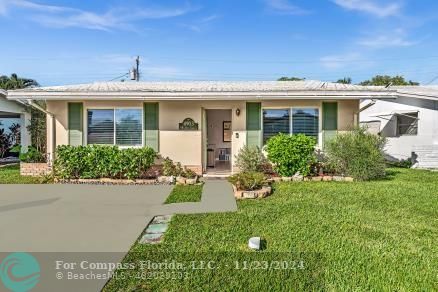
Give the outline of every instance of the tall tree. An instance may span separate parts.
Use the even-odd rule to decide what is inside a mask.
[[[19,89],[36,86],[40,86],[39,85],[35,80],[26,78],[19,78],[17,74],[13,73],[10,77],[4,75],[0,77],[0,88],[7,90]]]
[[[276,81],[301,81],[305,80],[305,78],[293,77],[284,77],[284,76],[280,78]]]
[[[352,83],[352,79],[349,77],[345,77],[343,79],[339,79],[335,82],[337,83],[344,84],[350,84]]]
[[[402,76],[398,75],[391,77],[393,76],[383,75],[375,75],[371,80],[367,80],[360,83],[360,85],[369,86],[367,85],[382,86],[390,86],[388,85],[395,86],[418,86],[419,84],[420,83],[409,80],[408,81]]]
[[[31,140],[32,145],[36,148],[41,152],[46,152],[46,115],[40,111],[32,107],[29,110],[31,114],[31,124],[27,128],[31,136],[32,142]],[[33,79],[17,77],[19,76],[13,72],[9,77],[4,75],[0,77],[0,88],[7,90],[21,89],[29,87],[39,86],[38,82]],[[37,102],[41,107],[45,108],[45,102]]]

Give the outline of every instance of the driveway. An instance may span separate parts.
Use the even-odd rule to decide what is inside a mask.
[[[163,203],[171,190],[172,186],[104,186],[82,185],[0,185],[0,252],[7,252],[17,251],[40,252],[127,252],[150,220],[154,214],[152,210]]]

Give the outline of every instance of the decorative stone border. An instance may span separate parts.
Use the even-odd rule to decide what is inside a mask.
[[[322,176],[308,177],[304,177],[300,175],[296,176],[290,177],[275,177],[271,178],[272,183],[273,182],[302,182],[317,181],[315,182],[327,181],[348,182],[355,182],[354,178],[350,177],[338,176]]]
[[[158,183],[175,184],[175,183],[178,185],[194,185],[198,183],[199,179],[198,177],[192,178],[177,177],[169,176],[161,176],[157,178]]]
[[[46,163],[25,163],[21,162],[20,165],[20,175],[25,176],[42,176],[47,175],[51,173],[51,167]]]
[[[82,184],[105,185],[148,185],[165,184],[163,183],[159,183],[157,180],[153,179],[139,179],[135,180],[123,179],[115,179],[103,178],[101,179],[71,179],[67,180],[59,179],[55,179],[55,183],[64,184]]]
[[[249,199],[264,198],[270,195],[272,191],[272,188],[269,186],[265,186],[261,188],[263,189],[257,190],[248,191],[238,190],[233,184],[233,189],[235,198],[240,199]]]

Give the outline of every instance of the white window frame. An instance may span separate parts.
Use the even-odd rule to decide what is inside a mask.
[[[262,119],[261,123],[262,137],[263,140],[263,130],[264,132],[263,123],[263,110],[286,110],[286,109],[290,111],[289,132],[290,135],[294,134],[293,133],[293,109],[317,109],[318,111],[318,140],[316,146],[318,149],[322,149],[322,140],[323,136],[322,129],[322,103],[321,103],[317,105],[312,105],[290,106],[277,106],[273,107],[271,106],[267,107],[263,107],[263,105],[261,109],[262,111],[261,115]]]
[[[122,149],[133,148],[140,148],[144,147],[144,108],[140,107],[134,107],[130,106],[126,107],[122,106],[112,107],[100,107],[92,106],[94,107],[89,107],[85,108],[84,120],[85,130],[84,144],[87,145],[99,145],[116,146]],[[129,146],[123,145],[117,145],[116,142],[116,127],[117,129],[116,120],[116,110],[140,110],[141,112],[141,122],[142,126],[141,141],[141,145],[133,145]],[[114,144],[88,144],[88,111],[90,110],[113,110],[114,128]]]

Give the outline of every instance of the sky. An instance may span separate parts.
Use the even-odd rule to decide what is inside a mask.
[[[141,81],[217,80],[275,80],[282,76],[295,76],[313,80],[334,81],[344,77],[351,77],[355,83],[368,79],[377,74],[400,75],[425,84],[438,84],[438,1],[430,0],[200,0],[173,1],[160,0],[96,0],[90,1],[56,0],[0,0],[0,74],[5,75],[16,73],[23,77],[36,79],[42,86],[84,83],[99,81],[119,80],[132,68],[136,55],[140,56]]]

